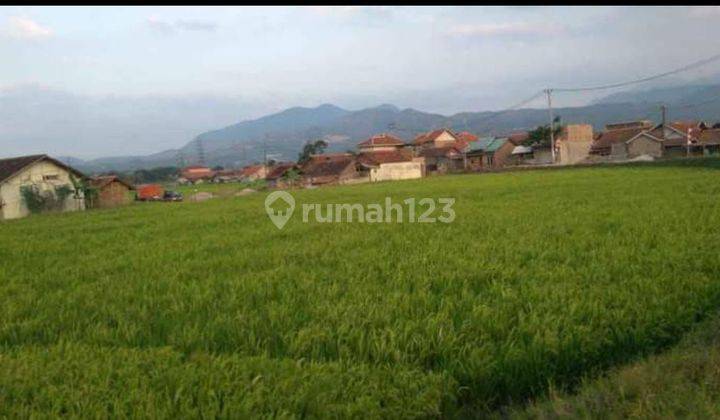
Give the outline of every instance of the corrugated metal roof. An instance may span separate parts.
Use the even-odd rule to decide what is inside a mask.
[[[478,140],[474,146],[472,152],[478,152],[493,153],[505,144],[509,139],[505,137],[500,138],[494,137],[483,137]]]
[[[515,146],[511,154],[515,155],[516,154],[522,154],[531,153],[533,152],[533,148],[528,146]]]

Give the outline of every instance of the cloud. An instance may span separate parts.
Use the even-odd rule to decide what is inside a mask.
[[[146,19],[146,23],[151,30],[157,33],[165,35],[173,34],[178,31],[197,31],[212,32],[216,30],[218,26],[217,23],[211,21],[190,19],[188,20],[178,20],[174,22],[171,22],[151,17]]]
[[[195,31],[206,31],[211,32],[216,30],[218,26],[217,23],[211,21],[197,20],[180,20],[176,22],[175,26],[182,30]]]
[[[463,36],[508,36],[531,35],[546,35],[557,34],[563,32],[563,28],[559,26],[548,24],[537,24],[522,22],[513,22],[509,23],[495,23],[473,24],[461,24],[453,26],[448,29],[449,34]]]
[[[49,28],[45,27],[30,19],[14,16],[8,18],[8,25],[5,32],[12,38],[21,39],[37,40],[49,38],[53,36],[53,31]]]

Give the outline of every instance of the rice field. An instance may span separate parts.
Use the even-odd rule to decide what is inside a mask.
[[[143,203],[120,209],[37,216],[0,224],[0,416],[243,417],[450,417],[484,413],[544,395],[548,389],[570,390],[584,379],[676,344],[687,330],[720,308],[720,207],[720,161],[698,160],[694,162],[450,176],[398,182],[293,191],[297,203],[382,203],[387,196],[393,199],[454,197],[456,217],[451,224],[302,223],[298,211],[282,231],[275,228],[264,212],[265,192],[193,203]]]

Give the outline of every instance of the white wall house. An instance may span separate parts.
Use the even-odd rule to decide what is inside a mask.
[[[54,191],[63,185],[73,188],[73,184],[70,177],[72,175],[77,179],[84,178],[83,174],[57,160],[45,155],[34,155],[8,159],[0,159],[0,219],[13,219],[27,216],[30,212],[25,204],[21,191],[22,186],[35,186],[41,191]],[[61,211],[76,211],[85,209],[84,197],[72,194],[64,200],[61,206]]]

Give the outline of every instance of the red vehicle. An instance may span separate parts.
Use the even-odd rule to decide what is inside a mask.
[[[157,184],[144,184],[136,187],[136,199],[140,201],[158,201],[163,199],[164,193],[164,189],[161,185]]]

